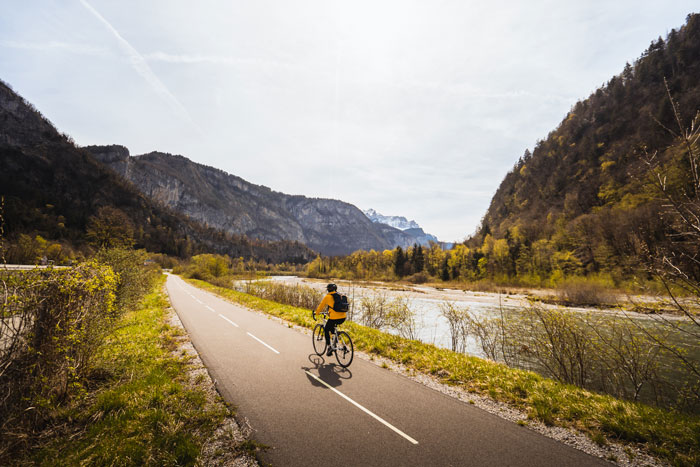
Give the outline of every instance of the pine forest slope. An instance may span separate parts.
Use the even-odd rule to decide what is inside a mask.
[[[87,244],[86,229],[91,218],[103,207],[109,207],[126,215],[127,221],[134,226],[135,246],[158,252],[185,257],[200,252],[213,252],[277,262],[286,261],[305,262],[315,254],[306,247],[296,242],[283,242],[269,243],[231,235],[201,225],[153,202],[94,158],[89,152],[76,147],[68,136],[59,134],[50,122],[5,83],[0,82],[0,194],[4,199],[4,235],[11,243],[21,234],[38,234],[47,239],[56,240],[75,248],[83,248]]]
[[[620,75],[616,76],[585,100],[576,103],[558,127],[536,145],[531,154],[528,150],[501,183],[491,202],[478,233],[465,243],[475,249],[496,239],[507,240],[508,250],[500,272],[510,275],[526,273],[547,274],[558,268],[565,273],[587,273],[601,270],[629,274],[639,265],[633,258],[640,249],[652,248],[667,236],[660,212],[661,207],[648,182],[648,168],[645,164],[645,152],[659,151],[660,161],[680,171],[686,170],[670,148],[676,140],[667,129],[678,129],[664,83],[665,79],[687,125],[700,107],[700,14],[691,14],[680,30],[672,30],[666,39],[657,39],[633,65],[628,64]],[[537,265],[538,258],[555,257],[553,264]]]

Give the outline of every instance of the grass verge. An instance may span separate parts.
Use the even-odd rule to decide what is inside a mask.
[[[95,358],[95,366],[86,385],[86,393],[67,407],[58,409],[47,438],[30,459],[18,460],[18,464],[48,465],[194,465],[205,442],[231,412],[220,400],[211,401],[203,388],[190,381],[188,374],[189,358],[173,354],[177,348],[176,337],[181,331],[166,324],[168,302],[162,290],[163,279],[158,282],[155,290],[144,298],[135,311],[126,313],[99,349]]]
[[[353,323],[347,323],[342,326],[350,332],[357,349],[388,358],[421,372],[439,377],[444,383],[460,386],[471,392],[482,394],[525,411],[530,419],[538,420],[546,424],[575,428],[586,433],[594,440],[609,440],[643,445],[649,452],[676,465],[700,465],[700,417],[688,415],[618,399],[547,379],[533,372],[510,368],[504,365],[399,337]],[[312,328],[315,323],[309,310],[281,304],[197,280],[189,280],[191,284],[215,293],[234,302],[281,318],[304,327]]]

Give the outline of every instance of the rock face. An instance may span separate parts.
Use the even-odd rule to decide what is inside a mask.
[[[196,163],[184,157],[157,152],[131,157],[123,146],[91,146],[86,148],[99,160],[133,183],[139,190],[151,198],[206,225],[231,233],[269,241],[285,240],[298,241],[325,255],[347,254],[357,250],[383,250],[400,246],[405,247],[415,243],[415,238],[395,228],[373,223],[355,206],[338,200],[309,198],[276,192],[266,187],[252,184],[240,178],[217,169]]]

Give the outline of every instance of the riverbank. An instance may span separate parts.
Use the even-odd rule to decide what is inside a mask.
[[[641,449],[676,465],[696,465],[700,460],[700,416],[688,415],[618,399],[554,381],[529,371],[510,368],[504,365],[390,334],[350,322],[343,325],[352,335],[357,350],[396,362],[416,373],[435,377],[442,383],[498,401],[526,414],[528,424],[530,420],[546,425],[579,430],[601,445],[616,442],[626,443],[628,456],[633,457],[635,449]],[[278,303],[200,281],[189,280],[194,284],[232,301],[277,317],[306,328],[311,328],[315,323],[308,310]]]

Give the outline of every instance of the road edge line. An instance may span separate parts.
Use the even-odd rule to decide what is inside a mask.
[[[408,435],[392,425],[385,420],[364,407],[333,387],[328,384],[324,381],[308,371],[309,370],[304,370],[306,374],[310,376],[325,386],[357,407],[383,424],[410,442],[415,445],[419,444],[418,441]]]

